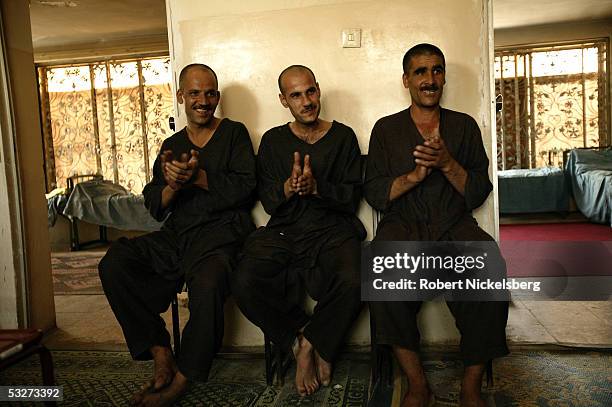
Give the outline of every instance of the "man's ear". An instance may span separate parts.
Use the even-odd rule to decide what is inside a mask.
[[[409,88],[408,75],[405,73],[402,74],[402,79],[403,85],[405,88]]]
[[[288,108],[288,104],[285,97],[282,93],[279,93],[279,100],[284,107],[287,108]]]
[[[185,103],[184,102],[182,90],[179,89],[176,94],[178,103],[181,104]]]

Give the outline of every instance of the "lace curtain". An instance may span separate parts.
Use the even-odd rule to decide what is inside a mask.
[[[141,192],[145,184],[151,179],[153,163],[163,140],[171,134],[167,121],[173,110],[173,97],[170,85],[171,74],[168,57],[127,61],[110,61],[78,66],[42,67],[38,69],[39,75],[44,134],[46,180],[48,189],[66,185],[66,180],[69,176],[98,173],[136,194]]]
[[[550,166],[562,166],[563,151],[578,147],[589,147],[606,146],[610,144],[609,119],[610,108],[608,90],[608,74],[606,70],[608,53],[606,40],[541,47],[530,47],[495,50],[495,87],[503,102],[501,111],[497,115],[497,125],[498,169],[535,168]]]

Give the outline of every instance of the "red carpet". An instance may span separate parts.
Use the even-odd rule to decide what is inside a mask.
[[[542,224],[500,225],[500,248],[507,263],[507,272],[509,277],[551,277],[574,276],[612,275],[612,230],[609,226],[589,223],[564,223],[562,224]]]
[[[589,223],[559,223],[555,224],[533,224],[511,225],[500,225],[500,241],[506,240],[555,241],[565,240],[572,241],[605,241],[612,240],[612,228],[605,225]]]

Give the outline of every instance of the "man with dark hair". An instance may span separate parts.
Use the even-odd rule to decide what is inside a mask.
[[[214,116],[220,97],[216,75],[210,67],[202,64],[190,64],[181,71],[177,95],[178,102],[184,105],[188,125],[164,141],[153,168],[153,180],[144,187],[145,205],[157,220],[166,219],[161,231],[130,239],[122,238],[113,244],[99,265],[100,276],[106,296],[122,328],[132,357],[138,360],[154,359],[154,377],[132,399],[133,404],[145,406],[170,405],[187,390],[190,381],[206,381],[212,361],[222,342],[224,321],[223,306],[229,291],[228,276],[244,238],[255,229],[250,216],[256,182],[254,153],[248,132],[243,124]],[[165,311],[183,282],[187,284],[190,317],[183,331],[180,353],[175,361],[170,348],[170,338],[160,314]]]
[[[362,170],[360,152],[356,137],[352,129],[336,121],[331,122],[320,119],[320,89],[311,70],[303,66],[293,64],[279,75],[280,102],[295,117],[293,122],[270,129],[263,135],[257,158],[258,193],[264,208],[271,216],[267,226],[259,229],[247,239],[241,260],[232,277],[232,290],[237,303],[245,316],[264,331],[275,345],[287,352],[293,352],[296,360],[296,388],[300,395],[313,394],[320,385],[330,384],[333,362],[339,351],[345,336],[361,308],[360,293],[360,242],[365,236],[365,229],[355,214],[360,201]],[[307,315],[294,295],[303,284],[312,298],[318,301],[312,316]]]
[[[366,171],[365,196],[370,205],[384,214],[378,226],[376,241],[493,241],[491,237],[479,227],[471,212],[483,203],[493,188],[488,176],[488,160],[477,123],[469,115],[442,108],[440,104],[445,78],[446,67],[444,57],[438,48],[429,44],[421,44],[409,49],[404,58],[403,84],[410,92],[412,103],[409,108],[379,120],[372,130]],[[508,302],[447,302],[462,336],[460,345],[465,365],[461,394],[461,406],[485,406],[480,391],[486,361],[508,354],[505,333],[508,309]],[[418,355],[420,338],[416,318],[422,302],[371,302],[370,307],[376,326],[376,343],[390,345],[409,383],[409,389],[401,406],[426,406],[432,396]]]

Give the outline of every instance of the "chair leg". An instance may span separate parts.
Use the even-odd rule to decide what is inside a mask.
[[[486,364],[486,378],[487,386],[491,388],[494,384],[493,371],[493,365],[492,360],[488,360]]]
[[[55,384],[54,370],[52,358],[50,351],[43,345],[39,345],[39,348],[37,352],[39,355],[41,366],[42,373],[43,385],[48,386],[54,386]],[[45,401],[43,405],[50,407],[57,406],[57,402],[53,401]]]
[[[76,251],[80,250],[79,236],[78,232],[78,228],[77,219],[73,217],[69,218],[71,230],[70,228],[71,234],[71,251]]]
[[[108,243],[108,239],[107,228],[106,226],[100,225],[99,227],[99,231],[100,241],[103,243]]]
[[[180,326],[179,317],[178,300],[176,292],[174,296],[171,303],[172,324],[174,347],[174,355],[176,359],[180,352]]]
[[[41,365],[43,382],[44,386],[54,386],[55,384],[54,370],[52,358],[50,351],[43,345],[39,345],[40,347],[38,351],[39,356]]]
[[[266,368],[266,381],[268,385],[277,385],[284,386],[285,378],[286,373],[291,364],[293,359],[293,355],[291,352],[287,353],[278,345],[274,345],[267,335],[264,333],[265,366]]]
[[[273,359],[271,342],[266,334],[264,334],[265,367],[266,381],[267,385],[270,386],[273,384],[274,372],[273,373],[272,358]]]

